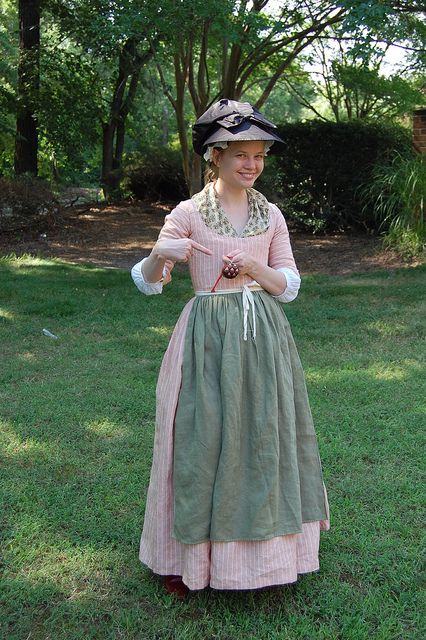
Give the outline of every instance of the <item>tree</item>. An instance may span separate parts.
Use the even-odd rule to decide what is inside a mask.
[[[107,196],[115,196],[119,191],[122,174],[122,163],[124,148],[126,119],[134,102],[139,81],[141,70],[152,57],[152,51],[148,49],[141,53],[138,49],[138,41],[134,38],[129,38],[125,43],[120,51],[118,65],[118,72],[110,105],[109,118],[102,122],[103,141],[102,168],[101,181]]]
[[[276,15],[264,13],[269,0],[212,1],[189,0],[182,4],[179,19],[184,26],[181,30],[182,36],[173,46],[173,63],[175,78],[175,93],[164,80],[165,55],[156,51],[156,64],[166,93],[176,113],[180,141],[182,150],[184,173],[190,191],[194,192],[201,187],[201,161],[197,156],[191,157],[188,141],[188,130],[184,115],[185,99],[187,93],[192,103],[194,118],[199,117],[209,105],[222,97],[240,100],[257,75],[263,76],[262,89],[255,105],[260,108],[269,97],[276,84],[304,49],[312,42],[330,25],[341,21],[346,9],[337,7],[332,1],[303,2],[297,6],[284,2]],[[269,73],[264,73],[266,67]]]
[[[0,0],[0,49],[3,53],[0,57],[0,174],[13,171],[13,161],[16,131],[16,106],[15,89],[17,82],[18,50],[19,43],[17,19],[17,10],[9,0]]]
[[[424,99],[411,73],[406,79],[401,71],[392,75],[383,75],[382,68],[389,45],[380,46],[364,46],[362,51],[351,41],[339,36],[338,30],[330,29],[312,45],[310,60],[316,62],[318,69],[311,72],[313,76],[318,76],[315,95],[308,96],[294,83],[293,78],[283,78],[289,90],[298,99],[300,104],[309,109],[322,120],[334,119],[337,123],[343,120],[392,118],[410,113]],[[321,106],[316,105],[318,96],[321,100]],[[323,108],[328,106],[328,110]]]
[[[141,72],[152,56],[149,40],[157,42],[157,28],[153,19],[159,11],[147,0],[123,0],[119,3],[112,3],[107,0],[70,0],[63,2],[52,0],[51,18],[60,25],[60,31],[72,40],[86,58],[91,57],[93,68],[98,67],[98,89],[101,94],[100,122],[102,133],[102,159],[101,180],[106,196],[111,197],[117,195],[122,175],[121,171],[127,118],[132,107],[137,93]],[[114,72],[111,65],[116,65]]]
[[[19,0],[18,7],[20,41],[19,45],[20,49],[18,72],[15,159],[15,174],[30,173],[37,176],[38,170],[37,157],[38,149],[37,105],[38,101],[40,67],[39,63],[40,55],[40,0]]]
[[[421,3],[378,1],[368,3],[324,0],[276,3],[264,0],[163,0],[160,6],[148,0],[122,0],[112,3],[107,0],[21,0],[22,6],[42,7],[43,18],[40,47],[37,41],[29,54],[21,47],[19,83],[12,51],[0,59],[0,70],[7,74],[0,84],[0,140],[10,137],[10,114],[16,109],[21,125],[16,138],[17,156],[23,156],[23,142],[32,140],[32,171],[38,171],[34,163],[36,143],[40,139],[39,159],[42,173],[46,171],[48,155],[54,171],[66,171],[66,166],[83,167],[87,159],[102,153],[101,179],[107,194],[112,195],[118,191],[129,122],[141,116],[141,109],[156,113],[156,123],[167,122],[167,116],[159,115],[147,96],[140,93],[141,81],[154,64],[166,98],[174,108],[186,179],[191,192],[200,187],[201,160],[192,156],[189,142],[190,124],[212,103],[222,97],[254,101],[257,107],[268,108],[270,96],[281,92],[280,104],[289,103],[282,89],[287,80],[297,87],[308,79],[302,68],[303,58],[310,44],[326,37],[329,26],[342,25],[341,38],[358,38],[360,54],[364,43],[374,45],[375,39],[406,39],[419,59],[424,27],[418,13]],[[375,78],[357,75],[347,65],[338,69],[335,64],[335,75],[348,86],[365,88]],[[0,0],[0,8],[8,7],[7,21],[13,12],[11,0]],[[9,47],[3,28],[0,32],[0,46]],[[29,135],[23,135],[24,122],[33,127]],[[24,66],[34,53],[33,65]],[[143,120],[152,129],[147,115]],[[150,129],[149,139],[156,139]],[[62,166],[56,162],[61,155]],[[36,25],[32,35],[38,35]]]

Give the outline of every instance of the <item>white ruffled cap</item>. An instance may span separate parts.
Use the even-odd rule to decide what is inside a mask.
[[[227,142],[216,142],[213,144],[208,146],[206,151],[202,157],[208,162],[212,162],[212,152],[213,148],[219,148],[226,149],[230,143]],[[264,152],[266,156],[271,147],[274,143],[274,141],[265,140],[265,145]]]
[[[209,146],[208,147],[206,151],[203,156],[203,158],[207,161],[212,161],[212,154],[213,148],[220,148],[224,149],[228,147],[228,142],[219,142]]]

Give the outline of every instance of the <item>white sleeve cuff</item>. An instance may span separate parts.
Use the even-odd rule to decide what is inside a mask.
[[[301,282],[300,276],[296,273],[292,268],[281,267],[276,269],[278,271],[284,274],[286,279],[287,285],[285,289],[282,294],[273,297],[282,302],[287,303],[293,301],[297,297]]]
[[[163,285],[161,280],[157,282],[153,283],[149,283],[145,281],[142,270],[142,266],[144,262],[147,258],[146,257],[132,267],[131,271],[131,276],[136,286],[140,291],[146,295],[151,295],[158,294],[162,293]],[[163,271],[163,277],[165,274],[164,269]]]

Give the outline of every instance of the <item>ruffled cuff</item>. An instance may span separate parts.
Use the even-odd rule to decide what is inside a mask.
[[[282,267],[275,269],[284,274],[286,279],[287,285],[285,289],[282,294],[273,297],[281,302],[286,303],[293,301],[297,297],[301,282],[300,276],[292,269],[287,267]]]
[[[162,278],[160,281],[153,283],[146,282],[144,278],[142,270],[142,266],[144,262],[148,258],[143,258],[141,261],[134,265],[131,271],[131,276],[137,288],[143,293],[147,295],[161,294],[163,289]],[[163,269],[163,278],[165,275],[165,269]]]

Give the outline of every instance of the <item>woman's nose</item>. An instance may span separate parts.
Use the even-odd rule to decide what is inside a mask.
[[[254,168],[256,167],[256,163],[254,155],[253,157],[247,156],[246,158],[245,167],[248,168]]]

